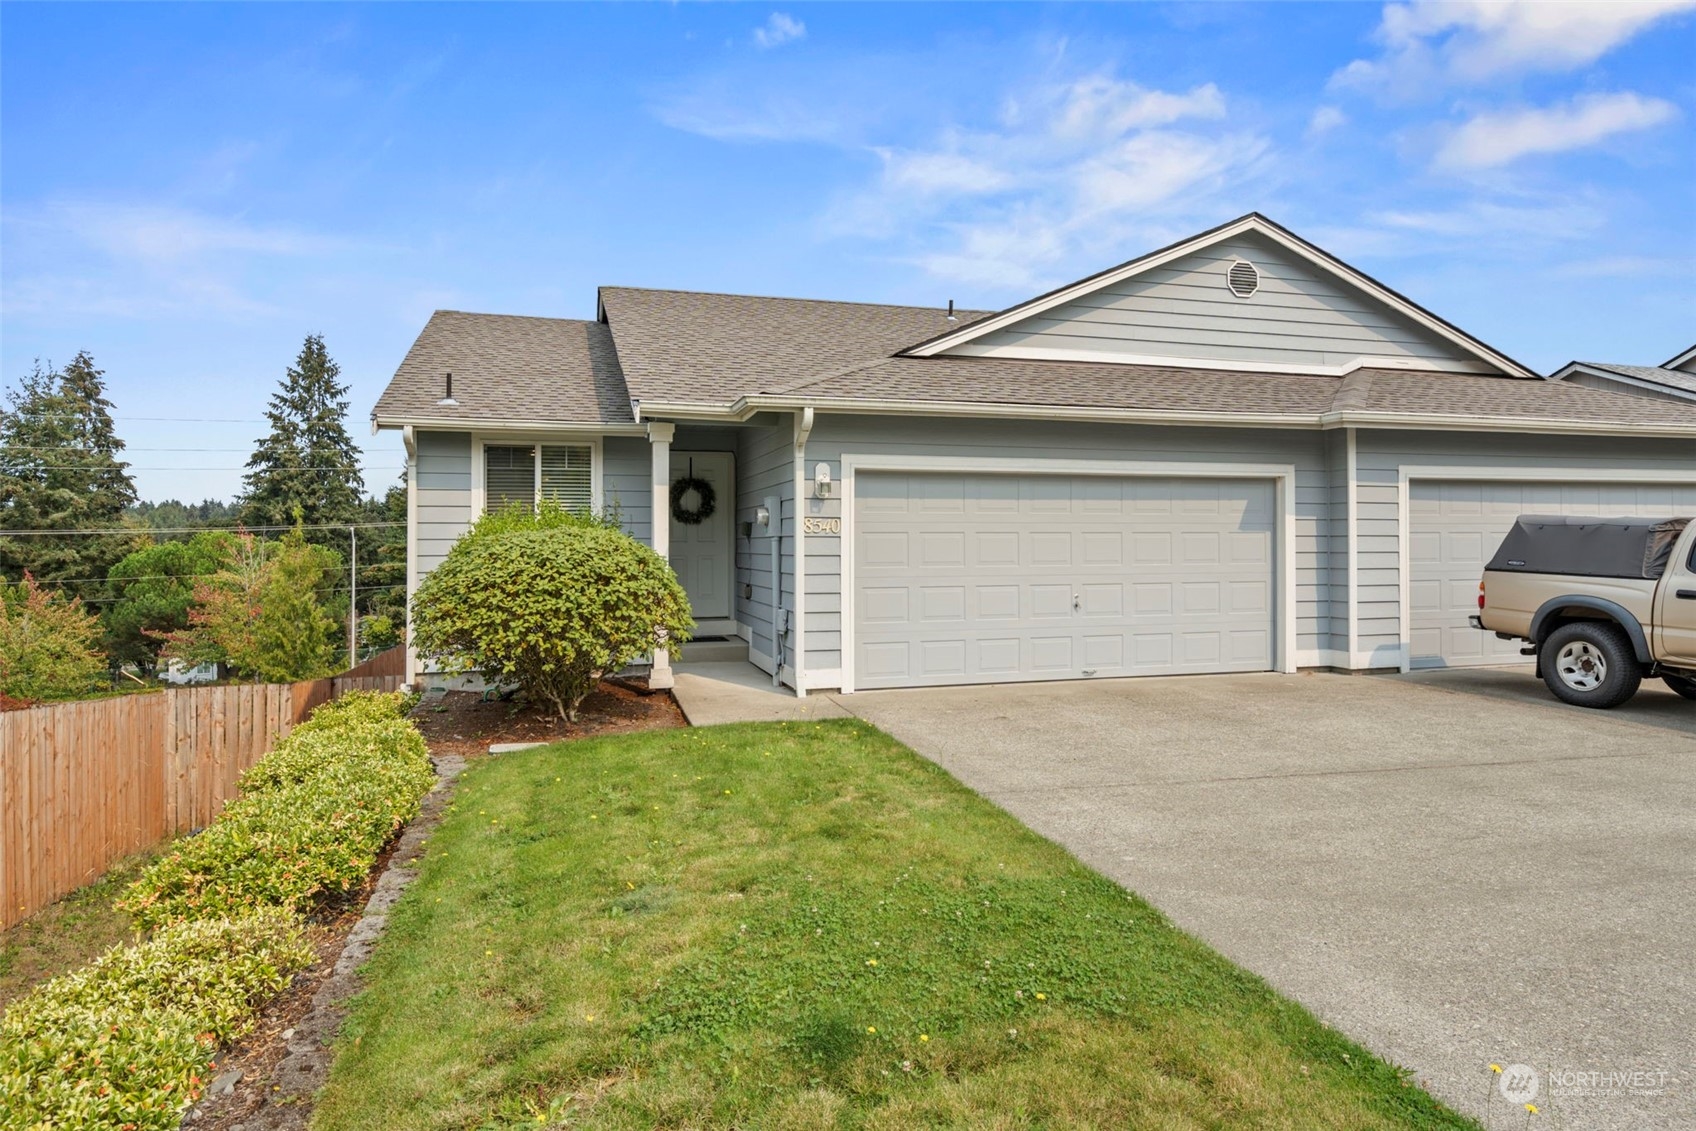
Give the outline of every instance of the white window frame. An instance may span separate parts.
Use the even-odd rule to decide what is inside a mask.
[[[840,456],[842,524],[840,569],[842,634],[840,688],[845,695],[854,691],[855,604],[856,586],[854,560],[856,473],[862,471],[944,472],[1025,475],[1094,476],[1117,478],[1196,478],[1270,480],[1274,485],[1276,546],[1273,560],[1276,601],[1273,658],[1278,672],[1297,672],[1297,639],[1296,470],[1294,464],[1267,464],[1172,461],[1121,461],[1051,458],[992,458],[863,453],[845,453]]]
[[[1475,481],[1505,483],[1559,483],[1664,486],[1687,486],[1696,483],[1696,472],[1673,469],[1645,470],[1616,468],[1566,467],[1459,466],[1402,464],[1398,470],[1397,493],[1398,531],[1398,608],[1399,670],[1404,673],[1411,672],[1411,492],[1414,481]]]
[[[474,523],[486,510],[486,447],[587,445],[591,450],[591,510],[598,515],[604,511],[604,468],[603,439],[602,435],[567,432],[542,432],[502,433],[473,433],[471,479],[472,498],[471,517]],[[535,498],[540,498],[540,460],[538,451],[535,458]]]

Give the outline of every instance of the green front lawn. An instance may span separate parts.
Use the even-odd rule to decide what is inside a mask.
[[[1072,1126],[1162,1128],[1471,1128],[1396,1071],[1171,925],[1144,902],[1091,871],[881,732],[853,721],[660,731],[578,742],[499,757],[470,767],[418,879],[392,915],[315,1116],[315,1128],[607,1127]]]

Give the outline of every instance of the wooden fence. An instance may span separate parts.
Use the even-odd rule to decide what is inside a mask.
[[[208,825],[236,792],[237,779],[316,706],[350,690],[396,690],[405,654],[398,647],[336,677],[290,684],[254,684],[179,689],[108,699],[48,705],[0,714],[0,928],[7,927],[99,876],[115,861],[173,835]]]

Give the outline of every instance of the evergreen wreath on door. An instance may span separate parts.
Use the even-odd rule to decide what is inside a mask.
[[[710,483],[693,475],[693,462],[691,458],[688,473],[678,478],[670,486],[670,511],[673,519],[683,525],[698,525],[713,514],[716,508],[716,495]],[[692,494],[696,497],[693,506],[685,505],[685,500]]]

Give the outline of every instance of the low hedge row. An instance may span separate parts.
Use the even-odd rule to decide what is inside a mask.
[[[326,893],[345,892],[365,879],[382,847],[417,813],[419,801],[435,778],[421,734],[401,716],[401,697],[374,693],[354,693],[321,707],[243,777],[240,798],[230,804],[213,824],[160,859],[133,883],[119,902],[145,929],[180,919],[230,916],[258,906],[276,906],[302,913]]]
[[[9,1006],[0,1025],[0,1128],[175,1128],[184,1106],[199,1096],[214,1048],[247,1032],[259,1004],[288,985],[293,974],[311,963],[314,955],[296,918],[285,911],[268,908],[239,918],[175,923],[139,945],[114,947],[89,965],[41,985]]]
[[[351,889],[367,875],[383,845],[412,817],[435,778],[422,737],[403,716],[405,700],[396,694],[354,693],[321,707],[243,777],[242,794],[214,823],[150,867],[119,900],[144,928],[158,928],[147,942],[114,948],[83,969],[51,980],[9,1006],[0,1025],[0,1131],[49,1128],[167,1129],[177,1127],[183,1109],[199,1095],[215,1049],[245,1033],[259,1007],[314,959],[299,917],[319,895]]]

